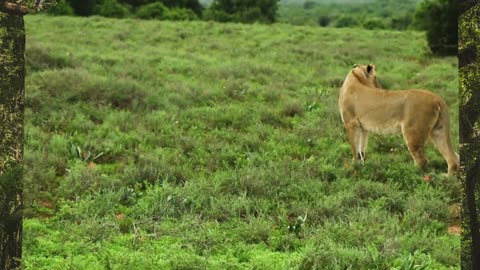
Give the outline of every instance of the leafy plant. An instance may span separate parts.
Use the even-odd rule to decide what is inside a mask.
[[[138,10],[136,14],[137,17],[141,19],[165,19],[167,16],[168,8],[161,2],[155,2],[157,3],[153,3],[141,6]]]
[[[77,159],[79,159],[86,162],[93,162],[104,154],[104,152],[101,152],[97,154],[93,153],[89,150],[82,149],[81,147],[71,142],[70,145],[70,152],[71,156]]]
[[[97,5],[96,8],[97,9],[96,14],[106,17],[121,18],[127,17],[129,14],[129,10],[124,6],[115,0],[103,0],[100,5]]]

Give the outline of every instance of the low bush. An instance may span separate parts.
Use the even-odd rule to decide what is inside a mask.
[[[70,16],[74,15],[74,11],[70,4],[66,1],[68,0],[60,0],[56,2],[58,3],[57,4],[50,8],[49,8],[47,13],[53,15]]]
[[[101,15],[99,16],[118,18],[124,18],[128,16],[129,14],[129,10],[124,6],[115,0],[104,0],[101,4],[96,7],[97,11],[96,14]]]
[[[165,19],[167,16],[169,10],[168,9],[162,2],[155,2],[157,3],[153,3],[141,6],[136,12],[136,16],[141,19]]]
[[[197,20],[198,16],[191,9],[181,8],[170,8],[166,13],[166,14],[165,18],[169,20],[178,21],[183,21],[188,20],[186,21]]]

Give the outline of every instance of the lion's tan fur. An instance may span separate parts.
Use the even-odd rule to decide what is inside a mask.
[[[349,142],[352,148],[353,159],[364,161],[369,132],[380,134],[401,133],[416,164],[423,169],[428,162],[424,154],[424,146],[427,139],[431,138],[437,148],[448,163],[448,174],[452,175],[458,170],[459,162],[458,156],[454,151],[451,143],[448,107],[441,97],[429,91],[417,89],[397,91],[388,91],[381,89],[377,81],[374,65],[355,65],[353,69],[349,72],[341,88],[339,98],[339,108],[342,120],[344,124]]]

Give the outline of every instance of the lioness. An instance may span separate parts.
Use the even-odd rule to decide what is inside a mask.
[[[422,170],[428,162],[423,151],[427,139],[431,138],[436,147],[448,163],[448,175],[454,175],[459,167],[459,158],[453,149],[451,141],[448,107],[442,98],[431,92],[424,90],[387,91],[382,89],[376,78],[375,67],[372,63],[368,65],[354,65],[353,69],[349,72],[341,88],[339,96],[339,108],[341,116],[352,151],[354,160],[364,162],[369,131],[380,134],[402,133],[410,153],[416,163]]]

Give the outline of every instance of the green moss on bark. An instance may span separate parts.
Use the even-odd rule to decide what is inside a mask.
[[[21,262],[21,250],[22,218],[21,214],[22,204],[21,165],[23,158],[23,151],[24,137],[23,133],[24,111],[24,89],[25,67],[24,55],[25,49],[25,34],[23,17],[4,13],[0,13],[0,228],[0,269],[19,269]],[[14,170],[19,172],[11,174]]]
[[[25,66],[24,60],[25,42],[25,37],[23,17],[4,14],[0,14],[0,113],[0,122],[2,127],[0,130],[0,172],[4,172],[13,164],[21,161],[23,154],[23,121],[24,99],[24,88]]]

